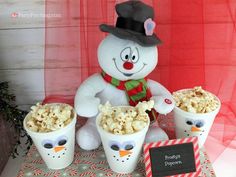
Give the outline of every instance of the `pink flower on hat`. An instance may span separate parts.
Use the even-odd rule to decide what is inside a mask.
[[[144,23],[145,34],[148,36],[151,36],[153,33],[156,25],[154,21],[150,18],[148,18]]]

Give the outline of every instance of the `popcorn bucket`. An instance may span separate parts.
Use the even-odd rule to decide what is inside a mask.
[[[176,139],[181,138],[194,136],[198,137],[199,145],[200,148],[204,145],[215,118],[220,109],[221,105],[220,101],[215,95],[216,100],[218,100],[219,104],[219,106],[214,111],[206,113],[193,113],[185,111],[181,109],[176,106],[175,107],[173,111],[175,126]]]
[[[68,166],[72,163],[74,157],[75,135],[75,131],[76,117],[77,117],[76,113],[73,108],[73,113],[74,115],[72,121],[66,126],[58,130],[50,132],[42,133],[44,132],[35,132],[29,129],[26,124],[31,115],[31,113],[27,114],[23,122],[24,128],[32,139],[34,143],[42,158],[46,164],[49,169],[62,169]]]
[[[132,134],[128,134],[120,135],[113,134],[104,130],[100,125],[101,118],[101,114],[100,113],[97,117],[96,122],[97,129],[101,137],[102,143],[108,163],[111,169],[115,172],[124,174],[133,172],[134,171],[136,167],[142,150],[142,147],[150,122],[148,119],[148,124],[141,130]],[[129,107],[122,106],[121,108],[124,109]]]

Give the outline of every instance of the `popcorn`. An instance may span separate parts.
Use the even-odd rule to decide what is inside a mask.
[[[175,101],[176,106],[185,111],[193,113],[206,113],[211,112],[215,110],[219,107],[219,103],[215,96],[212,94],[202,89],[201,86],[197,86],[199,87],[195,87],[192,89],[181,90],[173,93],[173,97]]]
[[[104,112],[102,113],[106,116],[107,114],[108,116],[111,115],[111,114],[116,112],[116,110],[112,110],[112,107],[110,103],[108,102],[106,102],[105,105],[99,105],[99,107],[98,107],[101,112]]]
[[[135,131],[139,131],[143,129],[146,125],[148,123],[138,120],[136,120],[132,122],[132,126]]]
[[[140,102],[138,103],[136,107],[137,107],[139,114],[145,115],[147,110],[150,111],[151,111],[151,110],[154,106],[154,102],[155,101],[151,100],[147,102],[146,101]]]
[[[31,116],[27,122],[26,123],[27,127],[32,131],[37,132],[49,132],[57,130],[62,128],[69,124],[73,118],[74,112],[73,114],[73,109],[71,106],[64,104],[47,104],[43,105],[37,102],[36,106],[32,106],[31,109]]]
[[[154,104],[154,100],[150,100],[149,102],[145,101],[141,102],[135,107],[124,108],[118,107],[112,107],[110,103],[106,101],[105,105],[99,105],[99,109],[101,113],[101,118],[100,125],[104,130],[114,134],[118,134],[120,135],[127,134],[131,134],[141,130],[147,126],[149,117],[147,113],[146,114],[147,109],[149,111],[153,108]]]

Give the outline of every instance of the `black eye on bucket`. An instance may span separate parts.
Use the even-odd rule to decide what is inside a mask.
[[[114,151],[119,151],[119,149],[120,149],[118,145],[114,144],[112,146],[111,144],[111,149],[116,150]]]
[[[53,148],[53,145],[50,143],[45,143],[44,146],[45,148],[49,149]]]
[[[198,120],[197,122],[196,120],[195,126],[198,128],[200,128],[204,126],[204,122],[200,120]]]
[[[58,146],[62,146],[66,144],[68,139],[67,137],[63,135],[64,136],[60,136],[56,141],[56,142]]]
[[[54,142],[51,140],[45,139],[47,140],[43,140],[42,145],[44,148],[49,149],[53,148],[54,146]]]
[[[66,139],[63,139],[59,141],[58,144],[60,146],[64,145],[68,142],[67,141]]]
[[[191,125],[193,125],[193,122],[191,120],[187,120],[186,123],[186,124]]]
[[[132,150],[133,149],[133,145],[129,144],[125,146],[125,150]]]

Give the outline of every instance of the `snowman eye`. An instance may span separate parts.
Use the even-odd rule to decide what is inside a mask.
[[[133,63],[137,63],[139,59],[139,53],[137,48],[135,48],[132,54],[131,61]]]
[[[124,148],[126,150],[132,150],[135,146],[135,142],[133,141],[126,141],[128,142],[124,142],[124,145],[123,143],[122,148]]]
[[[132,150],[133,149],[133,145],[131,145],[129,144],[125,146],[125,150]]]
[[[51,140],[46,140],[42,142],[43,147],[47,149],[49,149],[53,148],[54,144],[53,143]]]
[[[57,143],[59,146],[65,145],[67,142],[67,137],[66,136],[62,136],[58,138]]]
[[[191,125],[193,125],[193,122],[191,120],[187,120],[186,123],[186,124]]]
[[[67,140],[63,139],[59,141],[58,144],[60,146],[65,145],[67,142]]]
[[[119,151],[119,146],[115,144],[113,144],[112,146],[111,144],[111,149],[116,150],[114,151]]]
[[[44,143],[44,147],[48,149],[54,148],[52,147],[54,146],[50,143],[46,143],[45,145]]]
[[[121,52],[120,55],[120,56],[123,61],[128,61],[129,58],[131,53],[131,48],[129,47],[124,48]]]
[[[196,121],[195,125],[198,129],[199,128],[203,127],[204,123],[203,121],[199,120],[200,121]]]

